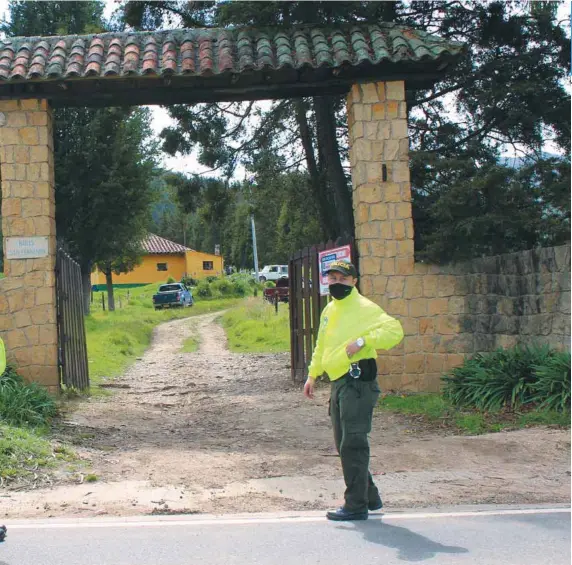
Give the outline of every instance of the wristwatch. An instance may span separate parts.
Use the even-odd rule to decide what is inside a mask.
[[[357,343],[358,347],[363,348],[365,345],[365,340],[361,337],[359,337],[356,341],[356,345]]]

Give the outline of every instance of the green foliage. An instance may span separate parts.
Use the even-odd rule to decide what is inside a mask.
[[[439,155],[420,153],[414,155],[412,169],[421,179],[422,188],[414,192],[414,207],[416,256],[420,259],[439,263],[466,260],[476,257],[494,255],[532,248],[539,245],[548,246],[567,243],[570,238],[570,207],[569,190],[570,180],[570,160],[546,159],[524,165],[519,169],[499,165],[494,158],[481,150],[473,156],[456,160]],[[477,163],[480,154],[481,162]]]
[[[56,404],[45,388],[37,383],[26,383],[13,367],[9,366],[0,377],[0,421],[16,426],[46,426],[56,414]]]
[[[549,426],[554,425],[562,427],[569,427],[571,422],[569,411],[558,411],[542,409],[532,411],[519,415],[518,422],[519,427],[528,427],[536,425],[547,425]]]
[[[199,281],[198,279],[195,279],[189,276],[188,276],[181,278],[181,282],[190,288],[190,287],[194,287],[198,285]]]
[[[136,28],[153,29],[163,26],[251,26],[332,25],[354,21],[391,21],[464,43],[468,47],[464,59],[429,90],[408,90],[407,100],[412,162],[411,174],[417,257],[428,261],[443,262],[560,243],[570,238],[570,159],[557,162],[541,158],[544,144],[550,137],[566,156],[570,151],[570,96],[565,86],[570,66],[570,40],[565,21],[559,22],[555,2],[508,2],[469,0],[465,2],[221,2],[214,3],[162,2],[126,2],[125,21]],[[228,264],[252,266],[248,219],[253,211],[262,234],[260,256],[263,263],[282,262],[295,249],[339,234],[346,226],[350,183],[340,164],[347,159],[347,127],[343,97],[317,97],[305,99],[276,101],[265,111],[249,103],[178,105],[169,109],[176,125],[162,132],[164,148],[169,153],[198,151],[201,163],[230,175],[240,163],[251,173],[251,189],[229,204],[224,217],[223,250]],[[519,170],[509,169],[499,157],[508,150],[517,150],[525,157]],[[283,190],[297,174],[294,190]]]
[[[534,392],[531,401],[535,403],[539,403],[539,407],[543,409],[562,412],[570,409],[571,367],[570,354],[562,351],[556,351],[539,363],[537,362],[534,367],[536,378],[533,389]]]
[[[198,337],[195,334],[184,340],[184,342],[180,352],[185,353],[193,353],[198,351],[200,345]]]
[[[515,409],[530,405],[538,405],[544,409],[570,411],[570,353],[551,349],[545,346],[518,346],[510,349],[499,349],[492,353],[476,355],[443,377],[444,386],[443,391],[445,398],[458,406],[468,406],[483,410],[499,410],[504,407]]]
[[[410,415],[423,414],[433,420],[444,417],[449,406],[445,400],[440,395],[434,394],[416,394],[414,395],[385,395],[381,397],[379,405],[384,409]]]
[[[69,460],[73,458],[73,454],[61,446],[54,448],[48,439],[44,437],[45,431],[37,428],[21,427],[12,426],[0,421],[0,478],[8,482],[21,478],[37,476],[38,472],[52,466],[59,460]]]
[[[464,434],[473,435],[516,429],[539,425],[566,427],[570,426],[570,412],[559,412],[540,408],[523,412],[506,411],[483,411],[473,408],[453,405],[450,400],[438,394],[418,394],[390,395],[381,396],[378,405],[379,410],[401,414],[412,417],[421,417],[426,422],[442,428],[451,428]]]
[[[10,13],[10,22],[0,22],[0,31],[4,31],[9,35],[23,35],[28,36],[78,34],[89,33],[99,33],[104,31],[103,13],[104,3],[97,1],[85,1],[79,2],[57,1],[43,2],[35,4],[20,0],[11,0],[9,5]]]
[[[233,297],[238,298],[250,295],[252,287],[257,285],[250,275],[236,274],[222,278],[216,277],[208,277],[199,281],[194,290],[195,295],[202,298],[228,298]]]
[[[174,283],[176,282],[174,278],[170,276],[169,278],[168,276],[167,283],[169,284]]]
[[[206,279],[202,279],[198,284],[195,289],[194,294],[199,297],[204,298],[210,298],[213,296],[213,292],[211,284]]]
[[[251,298],[244,305],[231,310],[222,316],[222,324],[225,329],[231,351],[247,353],[274,353],[290,351],[289,312],[288,305],[280,305],[278,314],[275,313],[274,307],[263,301]]]
[[[57,221],[58,234],[64,239],[69,250],[80,263],[84,273],[95,262],[105,271],[118,273],[133,269],[141,253],[139,243],[146,233],[153,194],[150,183],[152,175],[155,150],[151,139],[150,112],[146,108],[90,110],[66,108],[58,111],[55,124],[55,142]]]
[[[225,278],[221,278],[223,279],[216,280],[211,283],[212,288],[214,293],[218,293],[222,296],[229,296],[233,294],[234,288],[232,282]]]

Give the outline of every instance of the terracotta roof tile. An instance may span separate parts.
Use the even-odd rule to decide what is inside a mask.
[[[143,32],[108,33],[99,35],[0,39],[0,85],[12,82],[58,80],[65,78],[98,77],[111,80],[133,75],[146,76],[205,76],[229,73],[239,74],[254,70],[269,70],[310,68],[315,69],[370,65],[386,63],[437,61],[444,57],[453,58],[462,53],[462,46],[418,30],[389,23],[363,24],[333,28],[302,27],[289,29],[201,29]]]
[[[150,254],[160,254],[183,253],[187,251],[192,251],[192,249],[186,247],[161,237],[154,234],[148,234],[148,237],[142,242],[142,246],[145,251]]]

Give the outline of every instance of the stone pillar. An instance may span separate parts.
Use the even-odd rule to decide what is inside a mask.
[[[405,85],[403,81],[355,84],[348,96],[348,120],[357,247],[360,259],[360,286],[362,293],[381,305],[389,314],[401,319],[406,335],[417,333],[417,329],[409,326],[417,322],[409,317],[409,305],[404,296],[406,284],[421,284],[421,278],[413,277],[415,269],[409,164],[409,141],[407,127],[407,113],[405,99]],[[378,363],[381,374],[398,376],[399,381],[389,382],[388,378],[381,378],[382,384],[389,388],[418,388],[407,384],[404,349],[405,342],[385,355]]]
[[[405,86],[402,81],[355,84],[348,96],[348,120],[357,247],[360,257],[361,291],[402,323],[406,335],[401,345],[388,352],[379,352],[378,364],[381,386],[390,390],[439,391],[442,373],[462,363],[464,354],[473,352],[473,338],[462,325],[460,318],[465,311],[463,294],[458,278],[448,268],[414,262],[414,250],[405,94]]]
[[[46,100],[0,100],[0,175],[2,195],[2,228],[4,240],[4,279],[0,279],[0,335],[5,341],[9,362],[13,362],[25,379],[39,382],[55,393],[59,388],[55,279],[56,237],[52,121],[51,112]],[[48,238],[48,257],[9,260],[6,255],[6,238],[44,236]]]

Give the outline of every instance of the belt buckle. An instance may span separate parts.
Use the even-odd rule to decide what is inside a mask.
[[[361,369],[358,363],[351,363],[349,373],[352,378],[357,379],[361,376]]]

